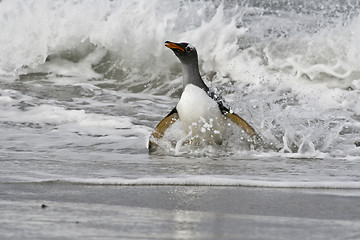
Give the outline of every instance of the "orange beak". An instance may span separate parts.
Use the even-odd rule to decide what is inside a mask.
[[[184,52],[185,52],[185,50],[179,46],[175,43],[174,43],[167,41],[165,42],[165,46],[171,49],[178,49]]]

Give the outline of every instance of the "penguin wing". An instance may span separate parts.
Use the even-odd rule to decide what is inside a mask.
[[[252,127],[242,118],[236,114],[232,112],[225,106],[224,105],[224,101],[222,97],[218,95],[211,91],[209,91],[207,92],[210,97],[216,101],[222,114],[244,130],[253,140],[259,140],[261,139],[259,135],[256,132],[253,127]]]
[[[228,112],[223,115],[233,122],[237,125],[241,127],[249,136],[255,139],[259,138],[258,134],[256,132],[253,128],[253,127],[248,124],[245,120],[236,114],[234,113]]]
[[[149,139],[148,148],[149,152],[153,152],[157,149],[158,145],[157,144],[155,141],[162,138],[163,137],[165,132],[175,121],[179,119],[178,113],[176,107],[169,113],[169,114],[158,123],[151,135]]]
[[[259,140],[261,139],[259,135],[256,132],[253,127],[249,124],[242,118],[238,115],[232,112],[226,107],[223,104],[223,103],[222,99],[221,99],[217,101],[219,108],[221,112],[225,117],[229,119],[234,123],[240,127],[254,140]]]

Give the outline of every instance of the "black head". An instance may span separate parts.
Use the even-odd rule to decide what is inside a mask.
[[[174,53],[180,60],[183,63],[187,64],[191,63],[195,63],[197,64],[198,59],[197,52],[195,48],[195,47],[188,43],[183,42],[181,43],[173,43],[175,42],[166,41],[165,44],[165,46],[171,49]]]

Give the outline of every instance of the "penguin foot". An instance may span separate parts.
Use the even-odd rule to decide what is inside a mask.
[[[149,140],[148,146],[148,150],[150,154],[151,153],[155,152],[158,148],[159,147],[158,144],[153,141]]]

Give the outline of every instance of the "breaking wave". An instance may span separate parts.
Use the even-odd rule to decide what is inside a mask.
[[[216,1],[51,1],[14,1],[6,0],[0,2],[0,23],[2,30],[0,37],[0,78],[10,81],[32,77],[52,82],[56,78],[56,85],[68,77],[82,77],[87,84],[76,85],[84,90],[89,88],[124,93],[146,94],[176,98],[181,91],[181,75],[178,61],[162,44],[167,40],[191,42],[198,49],[201,72],[207,83],[222,92],[227,102],[265,137],[278,146],[281,152],[302,154],[306,156],[314,156],[321,152],[335,157],[360,156],[360,110],[359,106],[360,76],[360,51],[358,47],[360,18],[358,12],[360,2],[346,1],[236,1],[232,2]],[[83,112],[68,111],[57,105],[56,124],[63,124],[59,113],[65,114],[64,119],[80,116]],[[146,108],[142,115],[162,114],[172,108],[162,110],[143,104],[137,108]],[[13,93],[3,90],[0,101],[9,106],[14,99]],[[139,121],[149,126],[154,125],[157,119],[143,117]],[[43,110],[40,106],[35,106],[28,114]],[[106,124],[120,124],[106,118]],[[33,117],[29,121],[42,121]],[[133,120],[136,115],[126,116]]]

